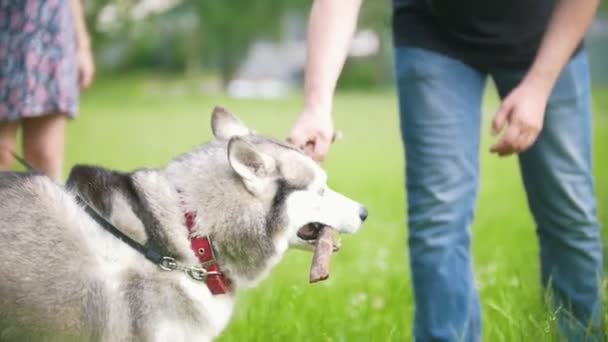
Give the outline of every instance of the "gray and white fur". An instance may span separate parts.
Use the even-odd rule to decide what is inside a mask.
[[[343,233],[356,233],[368,213],[362,206],[328,188],[324,171],[312,160],[295,147],[283,142],[255,134],[236,118],[221,108],[215,108],[212,117],[214,140],[171,161],[165,169],[143,169],[126,174],[91,166],[77,166],[72,170],[65,189],[44,176],[31,173],[0,173],[0,341],[40,340],[45,341],[208,341],[219,335],[230,319],[238,290],[257,285],[283,257],[289,246],[310,246],[311,242],[298,237],[298,230],[309,223],[316,222],[333,227]],[[204,282],[194,280],[184,273],[164,271],[106,231],[86,213],[75,197],[76,192],[116,226],[135,240],[166,255],[171,255],[184,265],[198,265],[198,261],[191,249],[188,231],[184,225],[184,212],[196,212],[196,229],[193,234],[210,236],[218,263],[232,283],[231,292],[213,296]]]

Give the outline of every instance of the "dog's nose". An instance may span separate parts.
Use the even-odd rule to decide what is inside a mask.
[[[368,215],[368,211],[365,207],[361,207],[359,214],[359,216],[362,222],[363,222],[367,219]]]

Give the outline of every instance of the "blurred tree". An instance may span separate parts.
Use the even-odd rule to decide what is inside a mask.
[[[129,20],[129,14],[136,1],[134,0],[116,0],[112,1],[102,0],[85,0],[85,14],[88,27],[93,42],[97,45],[104,43],[118,35],[123,34],[127,31]],[[107,10],[112,6],[114,10],[110,12],[116,13],[115,24],[112,30],[103,30],[103,26],[99,25],[101,15],[103,10]]]
[[[351,59],[347,61],[337,86],[342,89],[370,88],[388,83],[391,79],[392,74],[391,61],[392,61],[391,44],[392,39],[390,22],[391,4],[391,0],[375,0],[371,1],[364,1],[361,11],[358,25],[360,29],[370,29],[380,36],[380,49],[377,55],[365,58]]]
[[[262,0],[253,1],[249,0],[211,1],[187,0],[182,3],[181,10],[197,12],[198,19],[197,24],[190,35],[191,47],[189,54],[192,60],[205,61],[206,65],[218,70],[221,80],[225,83],[230,80],[239,64],[247,52],[250,45],[255,39],[263,36],[278,37],[281,24],[281,16],[289,5],[290,1]]]
[[[106,61],[115,68],[132,69],[153,67],[176,71],[183,71],[189,74],[198,74],[202,70],[214,70],[224,84],[229,81],[244,58],[252,43],[259,39],[280,40],[286,13],[297,13],[306,18],[312,0],[231,0],[227,1],[215,0],[184,0],[178,1],[166,10],[150,13],[142,17],[134,14],[141,5],[150,0],[87,0],[87,17],[94,45],[101,54],[99,59],[102,64]],[[371,28],[383,37],[384,46],[388,46],[390,0],[364,1],[359,27]],[[384,54],[370,61],[373,65],[363,67],[373,74],[373,79],[383,78],[389,60]]]

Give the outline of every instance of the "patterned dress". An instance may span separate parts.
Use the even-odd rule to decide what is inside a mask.
[[[13,120],[56,113],[64,113],[74,118],[77,114],[79,97],[76,44],[69,0],[0,0],[0,121]]]

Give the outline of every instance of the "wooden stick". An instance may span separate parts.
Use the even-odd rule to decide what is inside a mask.
[[[309,282],[312,283],[328,279],[329,275],[331,257],[333,253],[334,230],[328,227],[323,227],[319,233],[316,244],[310,271]]]

